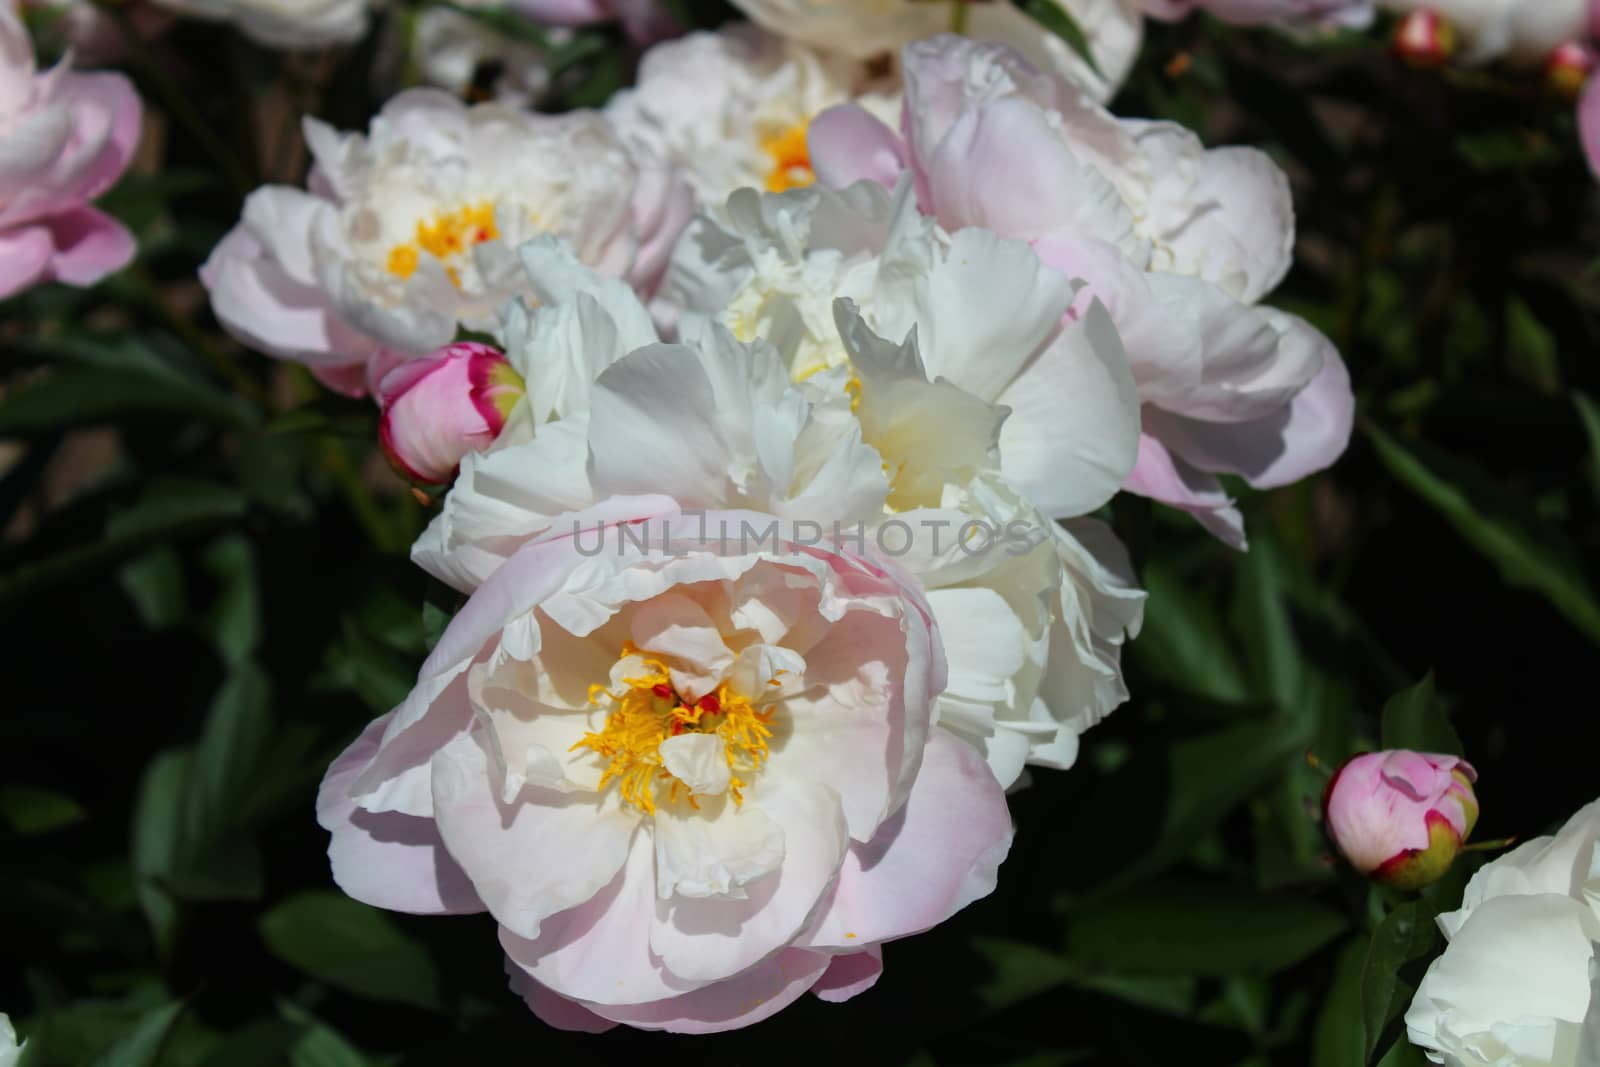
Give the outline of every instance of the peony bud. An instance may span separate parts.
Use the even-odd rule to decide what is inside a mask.
[[[479,343],[459,343],[446,346],[423,358],[403,363],[384,377],[377,396],[383,409],[379,430],[381,446],[395,468],[410,480],[431,485],[449,481],[465,453],[484,448],[494,441],[525,387],[522,379],[500,351]]]
[[[1432,69],[1444,66],[1457,51],[1457,36],[1453,25],[1435,10],[1420,8],[1411,11],[1400,20],[1393,38],[1394,51],[1409,65],[1421,69]]]
[[[1555,95],[1567,101],[1576,101],[1590,77],[1596,70],[1597,60],[1595,52],[1586,44],[1569,40],[1552,50],[1545,63],[1544,74],[1546,88]]]
[[[1478,807],[1471,784],[1477,777],[1471,765],[1456,757],[1396,750],[1358,755],[1344,764],[1330,781],[1323,800],[1327,830],[1339,851],[1358,871],[1382,883],[1405,889],[1418,889],[1437,881],[1449,869],[1477,821]]]

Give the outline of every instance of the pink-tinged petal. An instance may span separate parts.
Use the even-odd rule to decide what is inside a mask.
[[[1322,370],[1286,406],[1269,415],[1244,422],[1217,423],[1188,418],[1155,408],[1146,408],[1144,429],[1191,466],[1202,471],[1239,474],[1257,488],[1273,488],[1293,483],[1332,464],[1346,451],[1353,427],[1354,401],[1348,370],[1330,342],[1326,344]]]
[[[320,288],[295,282],[242,224],[225,236],[199,270],[200,279],[209,291],[213,312],[226,330],[242,342],[271,356],[301,362],[310,367],[340,367],[363,361],[379,346],[340,320]]]
[[[512,0],[509,7],[533,20],[551,25],[564,26],[577,26],[608,19],[611,15],[610,0]]]
[[[136,253],[136,243],[131,233],[118,221],[94,208],[86,206],[45,220],[44,224],[50,231],[54,249],[50,264],[50,274],[56,280],[75,286],[88,286],[125,267]]]
[[[1202,380],[1203,351],[1198,313],[1185,298],[1186,290],[1165,285],[1166,275],[1149,273],[1134,265],[1120,250],[1102,241],[1067,235],[1051,235],[1034,242],[1033,248],[1041,261],[1067,278],[1084,283],[1075,296],[1071,316],[1081,318],[1098,299],[1111,316],[1126,353],[1141,402],[1159,404],[1165,399],[1179,399],[1189,394]]]
[[[1590,168],[1595,177],[1600,179],[1600,77],[1591,77],[1585,86],[1578,104],[1578,119],[1584,152]]]
[[[346,364],[309,367],[310,372],[323,385],[333,391],[351,397],[358,398],[368,393],[368,378],[367,365],[364,361]]]
[[[123,75],[111,72],[78,73],[72,72],[62,75],[57,87],[57,99],[71,104],[78,117],[80,135],[90,120],[84,116],[93,115],[93,124],[110,123],[98,150],[82,171],[75,175],[73,186],[75,194],[89,200],[97,197],[112,187],[126,169],[139,143],[142,130],[142,104],[131,82]]]
[[[41,226],[32,226],[8,232],[0,232],[0,299],[14,295],[44,280],[53,250],[53,244],[49,231]]]
[[[815,926],[795,944],[849,950],[927,930],[994,890],[1000,865],[1010,849],[1012,828],[1004,793],[980,753],[938,727],[929,736],[920,772],[900,816],[887,822],[870,844],[853,846],[842,867],[832,895],[820,911]]]
[[[616,877],[586,902],[542,921],[538,938],[525,939],[502,927],[499,939],[509,958],[532,978],[558,995],[583,1001],[585,1006],[610,1018],[606,1005],[630,1005],[670,999],[695,989],[700,984],[671,976],[650,950],[649,941],[656,903],[653,844],[648,833],[637,833],[633,838],[627,861]]]
[[[247,197],[242,210],[242,222],[263,249],[263,255],[277,263],[288,277],[301,285],[312,286],[317,285],[317,273],[312,250],[312,235],[320,213],[331,209],[328,201],[299,189],[287,186],[270,185],[258,188]]]
[[[389,716],[376,718],[330,767],[316,797],[318,823],[332,834],[329,853],[334,880],[349,896],[375,906],[408,913],[475,913],[485,909],[464,873],[447,852],[432,821],[393,813],[376,814],[359,809],[349,793],[355,779],[373,756]]]
[[[865,109],[854,103],[846,103],[825,110],[810,123],[807,134],[809,157],[818,181],[831,188],[843,189],[859,181],[872,181],[892,190],[908,164],[905,146],[896,133]]]
[[[1211,534],[1231,547],[1242,551],[1247,547],[1242,518],[1214,475],[1196,469],[1170,453],[1160,440],[1149,434],[1143,434],[1140,439],[1137,464],[1122,488],[1190,512]]]
[[[650,949],[674,975],[699,983],[742,977],[743,972],[793,941],[836,877],[850,843],[837,797],[826,787],[804,782],[782,780],[767,788],[760,788],[744,802],[758,807],[783,830],[783,857],[778,871],[745,885],[746,899],[673,897],[656,903],[656,921],[650,930]]]
[[[512,803],[503,802],[493,787],[489,761],[479,739],[463,734],[435,755],[432,762],[433,805],[438,831],[451,855],[473,883],[488,910],[505,929],[523,938],[538,937],[541,923],[550,916],[585,903],[614,879],[625,860],[638,820],[610,799],[591,793],[561,794],[528,786]]]
[[[874,945],[861,952],[847,953],[834,956],[828,969],[810,989],[819,999],[832,1003],[842,1003],[872,988],[883,974],[882,947]]]
[[[508,958],[506,967],[512,992],[521,998],[541,1021],[554,1028],[566,1031],[599,1034],[615,1028],[618,1023],[602,1018],[578,1002],[558,995],[527,976],[525,972]]]
[[[641,166],[630,204],[630,223],[636,245],[626,281],[639,293],[647,297],[659,288],[679,239],[695,213],[696,205],[693,192],[675,169],[653,163]]]
[[[1128,241],[1133,229],[1133,218],[1108,182],[1079,163],[1041,110],[1029,100],[1008,98],[961,113],[933,152],[922,156],[930,189],[932,214],[949,230],[978,225],[1002,236],[1028,239],[1054,232],[1070,232],[1119,244]]]
[[[602,1016],[641,1029],[690,1034],[717,1033],[742,1028],[766,1019],[794,1002],[826,972],[831,962],[827,954],[787,948],[756,966],[729,979],[668,1000],[630,1005],[594,1005],[591,1009]]]

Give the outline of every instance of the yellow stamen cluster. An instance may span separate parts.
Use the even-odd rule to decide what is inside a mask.
[[[777,134],[762,138],[761,149],[771,158],[773,165],[767,176],[765,185],[768,192],[778,193],[810,186],[815,180],[807,145],[808,122],[802,121]]]
[[[390,251],[386,265],[390,272],[401,278],[409,278],[418,268],[421,252],[427,252],[446,266],[446,271],[453,284],[459,287],[461,283],[458,268],[449,262],[476,245],[499,237],[493,201],[482,201],[418,222],[413,242],[396,246]]]
[[[629,688],[617,694],[598,684],[590,687],[589,699],[593,705],[611,704],[611,710],[602,731],[587,733],[571,750],[589,749],[608,761],[598,786],[602,791],[615,780],[624,802],[647,814],[654,814],[659,803],[686,799],[692,808],[699,805],[685,784],[664,767],[659,747],[667,739],[687,733],[715,734],[722,740],[731,777],[728,789],[736,804],[741,804],[747,781],[740,776],[756,772],[770,755],[772,709],[758,712],[747,698],[732,692],[726,683],[694,702],[685,701],[672,686],[668,668],[660,659],[642,655],[631,643],[624,645],[620,657],[639,656],[646,672],[643,676],[623,679]]]

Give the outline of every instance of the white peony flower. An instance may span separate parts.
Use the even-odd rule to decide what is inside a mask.
[[[287,49],[309,48],[354,42],[367,33],[370,14],[368,0],[155,0],[159,5],[185,15],[232,23],[249,38],[268,46]]]
[[[891,186],[910,173],[920,209],[952,232],[975,227],[1029,243],[1042,261],[1081,284],[1071,317],[1098,299],[1110,313],[1127,350],[1143,406],[1139,462],[1125,488],[1183,508],[1234,547],[1244,547],[1242,520],[1215,474],[1238,473],[1260,488],[1288,484],[1330,464],[1346,447],[1353,420],[1353,398],[1344,365],[1328,340],[1295,316],[1254,305],[1281,280],[1292,260],[1293,210],[1287,179],[1265,154],[1246,148],[1206,149],[1192,133],[1172,123],[1117,119],[1069,83],[1036,70],[1011,49],[946,34],[908,45],[902,54],[907,108],[901,134],[851,104],[820,115],[811,128],[811,155],[820,182],[839,189],[865,178]]]
[[[815,524],[816,530],[871,544],[919,578],[942,625],[949,623],[951,676],[939,710],[949,729],[984,752],[1001,783],[1010,786],[1026,762],[1070,766],[1079,734],[1125,699],[1117,660],[1124,634],[1137,632],[1143,600],[1115,538],[1094,522],[1063,530],[1007,480],[1034,486],[1060,515],[1082,514],[1106,501],[1131,466],[1138,430],[1130,376],[1104,314],[1061,327],[1072,289],[1020,245],[974,230],[948,238],[873,186],[848,193],[737,194],[729,212],[748,227],[744,264],[766,262],[768,275],[724,262],[736,289],[774,285],[761,301],[748,296],[718,317],[695,312],[683,316],[683,345],[658,345],[647,314],[624,286],[592,277],[546,240],[523,250],[539,306],[508,308],[504,333],[508,357],[527,380],[526,408],[487,453],[464,458],[459,479],[412,555],[427,570],[464,591],[478,587],[523,542],[558,527],[570,514],[608,498],[663,493],[685,508],[743,508]],[[905,238],[876,278],[877,257],[823,246],[829,237],[853,246],[887,235],[895,217]],[[788,260],[765,243],[777,232],[794,240]],[[879,321],[909,340],[895,345],[874,331]],[[708,224],[702,239],[727,243],[730,235]]]
[[[1136,0],[1054,0],[1072,17],[1084,34],[1098,69],[1090,66],[1068,44],[1009,2],[968,3],[964,33],[974,39],[1011,45],[1041,68],[1073,80],[1102,102],[1112,96],[1130,70],[1142,42],[1142,5]],[[749,18],[772,31],[857,60],[898,52],[906,43],[953,29],[956,0],[732,0]]]
[[[692,210],[692,196],[668,167],[625,145],[602,114],[582,111],[558,116],[535,115],[492,103],[470,107],[443,92],[413,89],[392,99],[372,122],[370,134],[341,134],[318,120],[307,119],[304,130],[316,161],[306,190],[268,186],[249,197],[242,222],[220,244],[200,272],[219,320],[238,337],[268,354],[304,362],[334,385],[355,392],[369,388],[395,358],[422,354],[453,340],[459,328],[485,330],[495,325],[494,309],[519,292],[524,279],[513,248],[542,233],[558,234],[572,244],[585,263],[651,294],[661,276],[670,247]]]
[[[750,25],[735,25],[716,32],[700,32],[652,47],[643,57],[636,87],[618,92],[607,106],[607,113],[625,136],[682,168],[704,206],[718,210],[734,190],[747,186],[774,192],[810,185],[814,178],[806,145],[809,120],[829,107],[853,99],[891,122],[898,115],[899,101],[893,80],[876,77],[866,63],[822,52],[799,41],[782,39]]]
[[[1405,1017],[1410,1041],[1426,1050],[1430,1060],[1453,1067],[1585,1067],[1600,1062],[1600,856],[1600,800],[1577,812],[1556,836],[1531,840],[1482,867],[1468,883],[1460,909],[1440,916],[1437,922],[1450,943],[1443,954],[1430,966]]]
[[[18,1043],[15,1030],[8,1015],[0,1012],[0,1067],[16,1067],[26,1046],[27,1041]]]

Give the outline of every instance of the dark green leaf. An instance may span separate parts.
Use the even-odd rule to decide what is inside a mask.
[[[1066,6],[1054,0],[1018,0],[1018,7],[1052,34],[1060,38],[1097,73],[1101,72],[1088,37]]]
[[[1378,926],[1367,950],[1362,970],[1361,989],[1361,1010],[1365,1056],[1370,1057],[1375,1050],[1386,1027],[1405,1008],[1413,991],[1400,980],[1399,973],[1404,965],[1427,954],[1437,942],[1433,910],[1418,902],[1408,902],[1393,909]]]
[[[1597,497],[1600,498],[1600,408],[1586,393],[1574,392],[1573,399],[1581,419],[1589,447],[1588,472],[1591,488]]]
[[[1349,927],[1343,916],[1309,900],[1293,896],[1267,895],[1204,883],[1172,880],[1148,885],[1073,911],[1069,919],[1066,941],[1068,958],[1084,966],[1116,973],[1226,975],[1272,974],[1309,957]]]
[[[77,363],[55,366],[31,384],[13,391],[0,400],[0,436],[25,436],[72,427],[90,425],[127,416],[179,416],[226,427],[246,428],[254,422],[253,412],[237,398],[166,369],[154,369],[148,361],[114,365]]]
[[[305,891],[279,903],[260,920],[259,929],[269,949],[284,962],[329,985],[369,999],[409,1004],[432,1009],[440,1005],[439,980],[428,952],[409,938],[383,913],[335,892]]]
[[[1311,1067],[1364,1067],[1367,1060],[1363,1039],[1362,992],[1363,969],[1369,951],[1366,938],[1356,937],[1347,942],[1338,955],[1331,987],[1325,996],[1315,1024]]]
[[[187,616],[186,592],[182,566],[178,556],[170,547],[163,546],[125,564],[118,575],[121,586],[135,605],[146,626],[156,630],[168,629],[181,623]]]
[[[164,1045],[185,1005],[180,1000],[148,1012],[134,1030],[101,1055],[94,1063],[94,1067],[151,1067],[156,1063]]]
[[[54,790],[18,784],[0,785],[0,817],[15,835],[26,837],[42,835],[74,824],[85,818],[86,814],[81,805],[71,797]]]
[[[1600,606],[1590,589],[1577,556],[1558,529],[1537,519],[1529,507],[1510,500],[1486,475],[1418,440],[1403,444],[1370,424],[1366,430],[1384,464],[1397,478],[1443,516],[1469,544],[1496,564],[1508,584],[1540,594],[1590,639],[1600,644]]]
[[[1416,685],[1393,696],[1384,707],[1381,720],[1382,745],[1384,749],[1406,749],[1450,755],[1463,755],[1463,747],[1437,695],[1433,676],[1431,672]]]

